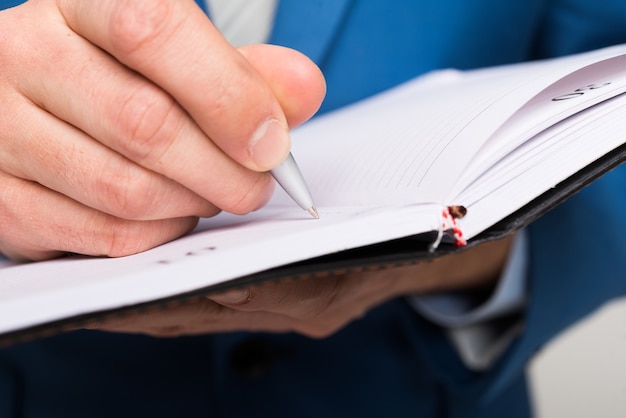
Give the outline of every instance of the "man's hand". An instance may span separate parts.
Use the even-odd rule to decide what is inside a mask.
[[[230,46],[191,0],[110,0],[96,3],[79,0],[34,0],[0,13],[0,96],[3,107],[0,124],[0,252],[17,259],[46,259],[67,251],[92,255],[122,256],[146,250],[188,232],[200,216],[213,216],[221,210],[242,214],[261,207],[273,192],[273,181],[266,172],[281,162],[290,150],[288,129],[308,119],[318,108],[325,91],[324,80],[316,66],[300,54],[287,49],[260,45],[237,49]]]
[[[460,253],[417,265],[384,270],[263,284],[235,290],[174,308],[146,313],[135,313],[119,318],[113,317],[90,324],[89,328],[120,332],[141,333],[157,336],[174,336],[236,331],[296,332],[316,338],[325,337],[337,331],[372,308],[398,296],[445,290],[453,290],[492,285],[498,278],[504,266],[512,241],[510,237],[499,241],[489,242]]]

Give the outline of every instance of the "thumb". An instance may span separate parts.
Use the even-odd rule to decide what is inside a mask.
[[[238,48],[239,52],[243,55],[267,83],[280,103],[290,128],[294,128],[312,117],[319,108],[324,98],[326,91],[326,84],[321,71],[311,60],[301,53],[292,49],[273,45],[258,44]]]

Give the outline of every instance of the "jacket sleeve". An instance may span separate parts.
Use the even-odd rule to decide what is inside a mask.
[[[518,382],[531,358],[561,332],[613,299],[626,294],[626,219],[618,208],[626,204],[626,165],[622,165],[599,179],[529,226],[529,297],[524,320],[524,329],[489,371],[478,373],[465,369],[453,349],[445,347],[447,340],[444,333],[422,320],[416,330],[419,340],[428,340],[430,344],[422,344],[422,356],[430,371],[445,389],[451,407],[458,411],[451,416],[464,416],[470,411],[498,402],[500,396]]]
[[[545,9],[544,18],[536,37],[537,53],[540,58],[571,54],[626,42],[626,2],[619,0],[600,0],[593,2],[586,0],[554,0],[545,2]]]
[[[622,165],[597,180],[528,227],[529,251],[528,270],[529,294],[524,321],[524,329],[490,371],[477,374],[458,372],[459,363],[435,350],[427,350],[433,372],[448,387],[457,407],[462,408],[475,404],[477,398],[488,404],[523,374],[528,361],[557,335],[611,300],[626,295],[626,219],[622,209],[626,203],[626,166]],[[546,10],[541,27],[537,32],[536,49],[537,58],[565,55],[626,42],[626,2],[619,0],[601,0],[595,3],[584,0],[556,0],[545,3]]]
[[[609,300],[626,295],[626,220],[621,209],[626,203],[626,166],[622,165],[604,176],[537,221],[529,227],[529,299],[525,321],[525,331],[486,380],[491,389],[486,394],[495,393],[498,386],[522,370],[529,359],[559,333],[605,304]],[[626,42],[626,2],[619,0],[601,0],[595,3],[584,0],[556,0],[546,3],[547,10],[543,24],[538,36],[538,50],[542,56],[564,55]]]

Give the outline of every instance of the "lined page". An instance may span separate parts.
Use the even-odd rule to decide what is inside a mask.
[[[626,48],[622,46],[571,57],[465,72],[446,71],[417,79],[369,100],[317,119],[293,132],[293,153],[310,187],[317,206],[377,205],[418,203],[462,204],[451,199],[450,193],[493,133],[519,109],[548,86],[574,71],[595,61],[624,53]],[[289,199],[279,192],[272,203],[276,205],[289,205]]]
[[[450,195],[456,195],[469,186],[482,174],[505,158],[508,162],[517,154],[516,149],[522,147],[536,135],[562,120],[599,103],[626,92],[626,55],[621,55],[586,66],[559,80],[542,91],[523,106],[496,131],[482,147],[465,172],[463,180],[457,183]]]
[[[293,132],[292,151],[307,181],[317,206],[374,205],[441,202],[449,185],[450,175],[433,171],[436,161],[443,155],[458,133],[476,116],[477,108],[484,108],[493,100],[493,96],[477,94],[482,88],[476,84],[459,83],[463,79],[459,72],[449,71],[414,81],[368,101],[317,119]],[[463,91],[455,102],[450,102],[449,95],[452,85]],[[285,196],[276,198],[273,204],[289,204]],[[493,94],[498,94],[498,89],[492,89]],[[508,91],[509,86],[500,86]],[[442,89],[449,94],[441,94]]]
[[[491,226],[494,218],[502,218],[531,201],[545,191],[571,176],[580,170],[626,142],[623,129],[626,118],[626,94],[597,105],[542,132],[518,150],[516,154],[504,159],[463,192],[462,199],[467,202],[468,212],[465,218],[459,221],[464,232],[472,237]],[[537,188],[539,184],[547,185],[545,189]]]

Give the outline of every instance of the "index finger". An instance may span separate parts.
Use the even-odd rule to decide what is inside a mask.
[[[282,162],[289,152],[289,137],[286,119],[279,103],[266,83],[248,63],[246,59],[224,39],[194,2],[189,0],[112,0],[104,2],[90,2],[71,0],[57,1],[60,10],[71,29],[109,53],[126,66],[140,73],[168,92],[191,116],[202,129],[225,153],[244,166],[257,171],[267,171]]]

